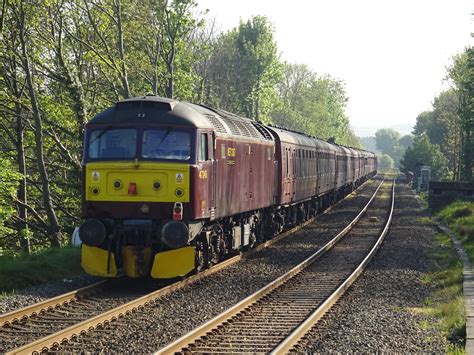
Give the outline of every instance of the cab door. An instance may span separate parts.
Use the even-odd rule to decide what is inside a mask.
[[[197,148],[197,171],[194,185],[197,191],[195,204],[201,218],[206,218],[210,217],[211,201],[211,197],[209,180],[212,175],[212,171],[211,169],[212,165],[209,154],[209,139],[208,132],[202,131],[198,131]]]
[[[208,144],[208,178],[209,200],[209,211],[211,219],[214,219],[215,215],[216,199],[216,178],[217,172],[216,149],[216,138],[214,132],[207,132]]]

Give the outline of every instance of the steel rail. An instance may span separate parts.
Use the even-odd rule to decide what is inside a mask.
[[[371,204],[386,178],[384,178],[375,191],[365,206],[351,222],[329,242],[305,260],[280,277],[273,281],[224,312],[218,315],[209,321],[159,350],[154,354],[166,354],[178,352],[185,347],[205,335],[210,331],[220,325],[240,312],[292,278],[301,271],[313,263],[330,249],[345,235],[349,232],[367,210]]]
[[[78,335],[82,332],[91,330],[100,325],[103,325],[110,321],[123,316],[137,309],[146,305],[150,302],[185,286],[201,279],[239,261],[242,257],[238,255],[214,266],[179,282],[172,284],[110,310],[81,322],[22,346],[14,349],[6,353],[8,355],[12,354],[39,353],[46,351],[52,346],[56,346],[67,340],[74,335]]]
[[[329,212],[343,201],[349,198],[356,190],[353,193],[349,194],[335,204],[327,208],[323,212],[307,221],[261,244],[254,248],[223,261],[197,274],[176,283],[172,284],[98,315],[27,344],[13,349],[5,354],[40,353],[47,350],[53,346],[57,346],[66,341],[73,336],[83,332],[92,330],[96,327],[123,316],[137,309],[146,305],[154,300],[219,271],[242,260],[243,259],[279,241],[300,230],[320,217]],[[103,284],[104,286],[114,280],[107,280],[85,287],[18,310],[7,313],[0,318],[1,324],[6,325],[13,321],[26,318],[30,316],[34,315],[38,312],[53,308],[69,302],[75,299],[74,295],[83,294],[88,290]],[[357,188],[361,188],[373,180],[368,180]],[[383,182],[377,188],[377,192]],[[373,195],[369,202],[373,201]]]
[[[89,296],[98,291],[108,288],[113,280],[104,280],[99,282],[80,288],[37,303],[32,305],[28,306],[0,315],[0,327],[3,327],[17,321],[20,321],[43,312],[71,302],[83,297]]]
[[[285,339],[270,353],[274,355],[288,353],[316,324],[323,316],[357,279],[361,275],[380,247],[390,227],[394,209],[395,197],[395,180],[394,178],[392,185],[391,207],[390,208],[389,216],[383,230],[374,246],[369,253],[360,264],[342,284],[302,323]]]

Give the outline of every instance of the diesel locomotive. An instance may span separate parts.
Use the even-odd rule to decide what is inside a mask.
[[[83,187],[82,216],[84,220],[78,232],[82,242],[81,264],[88,274],[114,278],[121,270],[130,277],[173,278],[203,269],[232,253],[255,245],[294,225],[310,218],[351,191],[368,178],[376,174],[377,162],[375,155],[370,152],[329,143],[304,134],[270,126],[225,111],[150,95],[124,100],[97,115],[86,125],[83,160]]]

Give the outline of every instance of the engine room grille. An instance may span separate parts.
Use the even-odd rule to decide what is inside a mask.
[[[206,114],[207,119],[208,119],[217,132],[222,133],[228,133],[226,129],[218,117],[215,116],[210,114]]]
[[[273,141],[273,137],[267,129],[259,122],[240,117],[232,113],[222,110],[205,108],[216,113],[214,114],[208,112],[204,114],[210,123],[217,132],[221,133],[247,137],[261,139],[269,140]]]
[[[253,126],[251,122],[243,121],[245,120],[236,119],[229,117],[221,117],[228,126],[232,134],[249,137],[256,138],[264,138],[260,132]]]

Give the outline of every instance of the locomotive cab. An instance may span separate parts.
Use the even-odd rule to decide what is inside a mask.
[[[194,217],[197,212],[202,215],[202,211],[196,211],[192,203],[194,193],[209,192],[209,188],[190,190],[196,176],[207,175],[212,163],[209,158],[212,147],[212,127],[204,120],[187,118],[193,117],[188,106],[178,105],[176,101],[153,97],[125,100],[97,116],[86,125],[83,166],[83,198],[82,215],[85,220],[79,232],[82,243],[82,267],[90,274],[109,277],[115,277],[121,268],[127,276],[138,277],[150,274],[156,278],[166,278],[185,275],[195,268],[195,252],[191,242],[200,231],[202,222]]]

